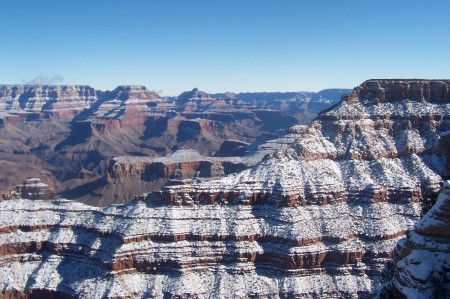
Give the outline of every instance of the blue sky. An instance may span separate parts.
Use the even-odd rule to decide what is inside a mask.
[[[212,1],[133,0],[129,1],[43,0],[0,0],[0,83],[21,83],[31,81],[38,76],[51,78],[57,76],[64,78],[60,84],[88,84],[99,89],[112,89],[121,84],[142,84],[165,95],[175,95],[195,87],[208,92],[241,91],[312,91],[335,87],[351,88],[370,78],[450,78],[450,1],[361,1],[314,0],[308,1]]]

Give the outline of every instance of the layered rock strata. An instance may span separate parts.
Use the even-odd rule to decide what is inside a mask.
[[[143,179],[157,178],[172,179],[191,179],[197,177],[220,177],[246,168],[245,162],[241,159],[237,158],[215,157],[208,157],[200,155],[197,151],[190,149],[180,149],[172,154],[162,157],[151,158],[145,157],[123,156],[114,158],[108,174],[119,183],[121,178],[132,176],[139,176]]]
[[[156,92],[148,90],[145,86],[127,85],[117,87],[114,91],[104,93],[101,101],[97,102],[86,112],[86,116],[82,115],[74,122],[75,130],[77,126],[86,126],[86,123],[94,127],[100,131],[122,127],[137,125],[143,125],[149,119],[155,119],[164,116],[167,111],[175,107],[160,97]]]
[[[396,248],[393,260],[395,266],[393,284],[392,297],[397,298],[450,298],[450,182],[446,181],[436,203],[433,207],[415,226],[414,230],[409,234],[407,238],[399,241]]]
[[[232,151],[233,144],[236,148],[235,153],[239,151],[245,155],[230,157],[210,157],[202,155],[196,150],[183,148],[163,157],[151,157],[121,156],[113,158],[102,186],[97,187],[96,193],[101,194],[102,198],[99,202],[104,199],[109,202],[119,194],[125,194],[123,189],[130,190],[128,200],[136,195],[142,199],[147,197],[149,192],[155,189],[160,190],[162,185],[170,180],[172,187],[178,183],[182,185],[187,184],[189,179],[204,180],[220,177],[249,168],[257,164],[268,154],[287,148],[298,138],[304,134],[306,126],[295,126],[285,130],[281,130],[272,134],[261,137],[258,141],[251,145],[235,141],[226,142],[227,152]],[[113,203],[122,203],[119,199]],[[157,185],[150,183],[156,181]]]
[[[66,200],[36,201],[21,199],[0,202],[0,271],[0,284],[4,297],[20,293],[27,297],[34,292],[49,292],[84,298],[207,297],[211,298],[290,297],[325,297],[368,298],[379,286],[382,269],[391,256],[396,243],[414,228],[421,215],[421,197],[439,191],[446,158],[440,143],[449,130],[450,102],[445,90],[450,81],[369,80],[358,87],[338,105],[320,115],[289,148],[268,155],[254,167],[218,180],[196,181],[167,185],[162,192],[151,193],[129,204],[95,208]]]
[[[80,113],[85,109],[90,107],[92,103],[98,100],[98,93],[93,87],[76,85],[70,86],[44,85],[40,86],[30,85],[2,85],[0,88],[0,125],[4,126],[6,122],[28,121],[33,120],[58,117],[72,117]]]
[[[48,185],[44,183],[38,178],[29,178],[22,183],[22,184],[15,186],[13,190],[6,196],[4,196],[4,199],[36,199],[42,200],[51,199],[55,197],[54,191]]]
[[[65,196],[98,205],[114,202],[124,202],[143,191],[141,187],[152,190],[160,186],[162,182],[134,181],[122,185],[121,191],[117,192],[107,189],[98,190],[96,181],[103,184],[112,158],[125,155],[144,156],[164,156],[184,146],[195,149],[205,155],[214,155],[226,139],[249,143],[254,142],[263,134],[279,127],[285,129],[292,124],[306,123],[318,113],[307,105],[317,101],[322,102],[315,93],[273,93],[263,98],[257,93],[247,94],[247,99],[232,98],[231,94],[218,98],[197,89],[184,93],[177,97],[162,97],[143,86],[130,85],[120,86],[112,91],[99,91],[88,86],[54,85],[0,85],[0,193],[4,194],[29,176],[41,177]],[[334,90],[326,94],[327,108],[345,90]],[[221,153],[228,156],[233,153]],[[105,199],[114,197],[114,201]]]
[[[155,206],[142,200],[123,206],[113,206],[106,208],[93,208],[74,202],[62,200],[49,201],[11,200],[0,202],[0,210],[2,218],[0,240],[0,283],[4,297],[19,292],[26,294],[44,290],[81,298],[94,298],[197,297],[231,298],[305,296],[327,297],[364,297],[378,283],[372,278],[379,270],[379,263],[388,257],[398,237],[412,228],[420,209],[419,203],[407,205],[385,203],[358,205],[337,204],[333,205],[286,208],[263,205],[252,206],[232,205],[194,205],[189,207]]]
[[[320,114],[303,135],[287,150],[274,153],[253,168],[217,181],[196,184],[182,190],[169,187],[164,195],[168,201],[189,189],[190,197],[205,198],[212,203],[227,198],[227,202],[243,198],[249,203],[275,203],[288,206],[342,202],[400,202],[419,201],[422,196],[438,192],[444,171],[446,153],[442,148],[450,127],[450,100],[445,91],[449,81],[387,81],[372,80],[365,82],[333,108]],[[397,98],[398,94],[397,90],[406,90],[411,94],[411,98]],[[435,98],[424,97],[429,93],[437,96]],[[377,98],[369,97],[377,92]],[[426,92],[432,85],[433,91]],[[407,86],[422,88],[417,90]]]

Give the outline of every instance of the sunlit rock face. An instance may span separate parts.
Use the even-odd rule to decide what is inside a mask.
[[[150,118],[162,117],[174,105],[170,105],[155,92],[147,89],[145,86],[131,85],[122,85],[111,91],[103,92],[101,100],[92,105],[86,113],[86,117],[81,116],[74,123],[75,130],[80,126],[82,127],[86,123],[94,127],[100,131],[115,129],[122,127],[130,127],[138,125],[142,125]]]
[[[98,99],[98,92],[93,88],[89,86],[79,85],[0,85],[0,124],[3,125],[8,122],[55,118],[60,117],[72,117],[80,113]]]
[[[215,180],[183,180],[176,184],[168,184],[162,191],[145,194],[129,204],[97,208],[66,200],[45,201],[18,199],[0,202],[0,271],[0,286],[5,296],[29,296],[39,292],[85,298],[138,298],[155,297],[246,298],[325,297],[368,298],[380,286],[380,272],[391,257],[396,243],[412,230],[421,216],[421,198],[439,192],[448,152],[441,145],[450,128],[450,108],[447,87],[450,81],[402,80],[371,80],[365,82],[334,107],[320,114],[289,148],[268,154],[261,162],[247,170]],[[126,159],[122,158],[118,172],[126,173]]]

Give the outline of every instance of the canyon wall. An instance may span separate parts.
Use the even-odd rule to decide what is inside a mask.
[[[13,199],[0,202],[0,269],[0,285],[4,297],[24,297],[41,292],[79,298],[212,297],[216,298],[289,297],[327,297],[370,298],[382,284],[381,275],[392,255],[396,243],[413,230],[422,213],[422,197],[436,195],[441,187],[447,156],[442,144],[450,129],[450,101],[445,91],[450,81],[404,80],[369,80],[357,87],[337,105],[319,115],[288,148],[267,154],[260,162],[246,170],[219,179],[201,180],[182,180],[168,184],[161,191],[144,194],[128,204],[97,208],[66,200],[41,200]],[[408,287],[406,274],[400,274],[394,284],[401,293]],[[441,199],[431,213],[440,219]],[[438,86],[429,93],[443,96],[435,98],[427,97],[427,86]],[[121,159],[116,174],[129,172]],[[398,98],[396,93],[409,85],[405,98]],[[421,234],[434,234],[428,225]],[[400,269],[404,266],[401,258],[396,267]],[[417,224],[416,231],[426,226]]]
[[[308,123],[318,112],[307,107],[315,101],[315,93],[304,92],[281,94],[263,99],[253,92],[254,100],[240,100],[227,96],[218,98],[197,89],[183,93],[177,97],[162,97],[155,92],[139,85],[122,85],[111,91],[100,91],[88,86],[54,85],[0,85],[0,194],[6,194],[15,185],[32,176],[41,178],[62,196],[96,205],[105,205],[111,203],[125,203],[141,192],[159,189],[165,181],[129,178],[127,183],[115,188],[108,179],[108,172],[114,157],[123,156],[158,157],[170,154],[183,147],[194,149],[206,156],[213,156],[227,139],[252,144],[265,134],[270,134],[275,129],[285,130],[289,126],[301,123]],[[330,107],[333,99],[346,90],[333,90],[327,97],[326,107]]]
[[[414,229],[406,238],[401,240],[397,245],[394,253],[393,262],[394,266],[393,273],[392,285],[390,289],[391,296],[395,298],[450,298],[450,258],[450,182],[446,181],[436,203],[428,213],[416,224]]]

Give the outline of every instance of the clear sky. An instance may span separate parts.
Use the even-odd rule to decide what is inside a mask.
[[[101,0],[0,0],[0,83],[53,82],[64,84],[88,84],[99,89],[112,89],[121,84],[139,84],[167,95],[175,95],[195,87],[208,92],[241,91],[313,91],[334,87],[351,88],[370,78],[450,78],[450,1],[383,0],[379,1],[360,0],[348,1],[327,0],[293,1],[242,0],[238,1],[156,0],[105,1]]]

